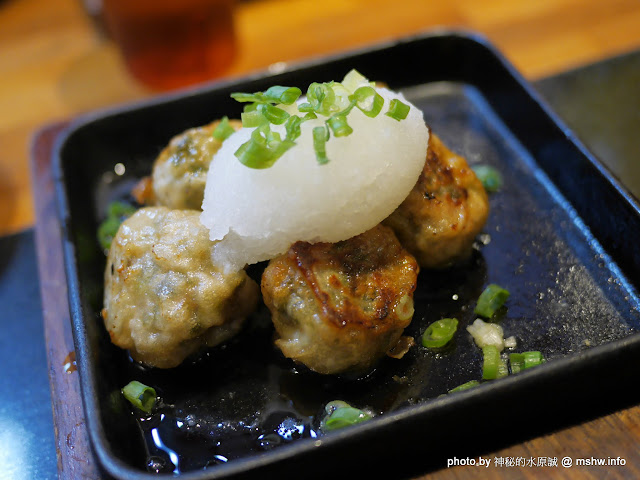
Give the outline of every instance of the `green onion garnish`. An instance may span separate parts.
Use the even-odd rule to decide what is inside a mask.
[[[120,218],[111,217],[107,217],[99,226],[97,232],[98,240],[103,250],[106,251],[110,249],[111,243],[117,232],[122,221]]]
[[[136,211],[136,208],[129,204],[125,202],[121,201],[113,201],[108,204],[107,209],[107,216],[112,217],[128,217]]]
[[[280,135],[276,132],[272,132],[267,123],[257,128],[252,132],[251,141],[245,143],[234,153],[240,162],[249,167],[258,169],[269,168],[281,155],[282,150],[287,148],[288,144],[282,142]]]
[[[486,380],[490,380],[506,376],[508,373],[505,362],[501,358],[499,350],[493,345],[482,347],[483,355],[483,374],[482,378]]]
[[[339,108],[335,101],[336,97],[333,88],[333,82],[328,83],[313,83],[308,87],[307,96],[308,103],[303,105],[308,105],[305,109],[299,108],[300,112],[311,111],[321,115],[328,116],[336,112]]]
[[[344,78],[342,82],[341,82],[344,87],[349,91],[353,91],[357,90],[358,86],[364,83],[369,82],[368,79],[361,74],[356,70],[352,69]]]
[[[235,92],[230,95],[233,99],[234,99],[239,102],[258,102],[262,101],[262,98],[259,93],[252,94],[250,93],[239,92]]]
[[[453,393],[455,392],[467,390],[476,386],[480,385],[480,382],[476,380],[472,380],[468,382],[467,382],[456,387],[448,391],[448,393]]]
[[[346,402],[342,400],[334,400],[329,402],[325,405],[325,409],[324,409],[327,414],[330,414],[335,410],[339,408],[346,407],[350,407],[350,405]]]
[[[354,130],[348,125],[347,120],[345,115],[340,114],[330,117],[327,121],[327,125],[335,137],[339,137],[346,136],[350,135]]]
[[[214,130],[212,134],[215,139],[221,141],[226,140],[229,136],[235,132],[234,128],[230,125],[228,117],[224,116],[220,122]]]
[[[499,361],[497,378],[501,378],[505,377],[509,375],[509,368],[506,359],[500,357],[500,361]]]
[[[326,155],[326,143],[329,138],[329,130],[325,127],[313,127],[313,143],[317,161],[320,164],[325,164],[329,161]]]
[[[297,101],[301,94],[302,93],[300,89],[296,87],[272,86],[264,93],[264,97],[269,100],[269,101],[286,105],[290,105]]]
[[[272,86],[267,91],[263,92],[250,93],[236,92],[231,94],[232,98],[239,102],[265,104],[265,103],[278,104],[278,103],[288,105],[293,104],[298,99],[301,94],[301,90],[295,87]]]
[[[409,113],[410,107],[397,99],[394,99],[390,101],[389,109],[386,113],[386,115],[394,119],[399,121],[405,119]]]
[[[511,373],[517,373],[524,369],[524,358],[523,354],[519,353],[511,353],[509,356],[511,371]]]
[[[499,308],[501,308],[505,303],[510,295],[509,291],[495,284],[490,284],[485,289],[480,296],[473,312],[487,318],[491,318]]]
[[[538,351],[529,351],[523,353],[524,359],[524,369],[532,367],[537,366],[545,362],[543,355]]]
[[[129,402],[137,408],[147,413],[150,413],[154,406],[156,401],[156,393],[154,389],[137,381],[131,381],[122,389],[122,393]]]
[[[262,113],[262,112],[257,110],[250,110],[244,111],[241,115],[242,126],[245,128],[251,128],[258,127],[264,124],[268,124],[268,121]]]
[[[357,408],[345,404],[344,406],[339,406],[329,413],[321,422],[321,429],[324,431],[331,431],[343,428],[349,426],[371,419],[371,415]]]
[[[313,128],[313,144],[318,164],[326,164],[329,160],[326,154],[326,143],[332,136],[341,137],[350,135],[353,131],[347,120],[348,113],[355,107],[372,119],[382,111],[384,99],[371,85],[361,85],[368,80],[353,69],[345,77],[343,83],[331,82],[309,84],[306,95],[306,102],[297,105],[297,109],[301,116],[291,113],[291,108],[282,108],[278,105],[292,105],[300,98],[301,90],[295,87],[274,86],[263,92],[248,93],[236,92],[230,96],[240,102],[246,103],[242,117],[243,127],[261,129],[260,137],[267,138],[266,142],[261,138],[253,136],[235,152],[236,157],[245,165],[254,168],[268,168],[294,144],[301,133],[300,126],[302,122],[322,116],[326,117],[324,127]],[[403,120],[408,114],[410,107],[399,100],[391,100],[387,114],[396,120]],[[285,125],[286,137],[282,139],[270,130],[270,125]]]
[[[503,179],[501,173],[496,169],[488,165],[477,165],[472,167],[473,170],[487,192],[492,193],[496,192],[501,188],[503,183]]]
[[[286,139],[293,142],[301,135],[301,123],[305,120],[297,116],[294,115],[289,117],[285,124]]]
[[[270,123],[276,125],[280,125],[284,123],[290,116],[290,114],[284,110],[275,106],[268,104],[262,104],[258,107],[257,111],[261,113],[266,119]]]
[[[230,95],[233,99],[239,102],[260,102],[264,100],[264,96],[261,91],[254,94],[241,92],[235,92]]]
[[[384,100],[382,96],[376,92],[374,88],[370,86],[365,86],[357,89],[349,98],[351,101],[355,101],[356,106],[367,116],[374,119],[381,111],[384,103]]]
[[[109,250],[112,241],[115,236],[116,235],[121,223],[127,218],[135,213],[136,208],[127,203],[119,201],[114,201],[109,204],[107,208],[107,215],[104,221],[99,226],[97,232],[98,240],[101,246],[105,251]]]
[[[454,318],[444,318],[430,324],[425,331],[422,337],[422,346],[429,348],[440,348],[447,344],[453,337],[457,329],[458,324],[458,320]]]
[[[543,355],[538,351],[527,351],[529,352],[518,353],[514,353],[510,354],[511,373],[517,373],[525,369],[537,366],[545,362]]]

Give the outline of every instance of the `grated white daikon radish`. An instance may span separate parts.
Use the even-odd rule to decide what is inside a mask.
[[[473,324],[467,327],[467,331],[472,335],[476,344],[481,348],[491,345],[496,347],[501,352],[505,347],[504,334],[501,326],[493,323],[487,323],[480,319],[476,319]]]
[[[375,226],[393,212],[413,188],[425,163],[429,133],[420,110],[408,102],[402,95],[383,88],[375,88],[385,100],[383,111],[374,118],[367,117],[355,107],[349,114],[348,121],[354,132],[348,136],[336,138],[332,136],[325,146],[329,164],[318,165],[313,147],[312,128],[325,124],[323,117],[301,124],[302,132],[294,147],[287,151],[272,167],[265,169],[251,169],[240,163],[233,153],[251,137],[252,128],[244,128],[229,137],[213,159],[207,178],[201,222],[210,229],[213,263],[227,271],[240,269],[246,265],[269,259],[285,252],[295,241],[320,242],[335,242],[348,239]],[[391,100],[396,98],[409,105],[411,109],[406,119],[399,121],[384,114]],[[271,126],[273,131],[285,132],[282,127]]]

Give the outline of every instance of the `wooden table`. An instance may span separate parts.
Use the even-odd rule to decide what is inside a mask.
[[[522,1],[492,0],[480,3],[472,0],[382,2],[378,0],[325,0],[320,8],[309,0],[253,0],[238,4],[236,17],[239,46],[237,57],[226,75],[237,76],[275,64],[342,51],[381,40],[422,31],[435,26],[451,26],[474,30],[485,34],[527,78],[534,79],[640,47],[640,3],[636,0],[572,0]],[[112,44],[97,33],[92,22],[83,12],[80,0],[0,0],[0,234],[28,228],[35,223],[28,158],[31,137],[39,127],[100,107],[147,97],[154,93],[135,82],[124,69]],[[640,454],[635,446],[640,442],[640,405],[511,446],[486,456],[506,458],[573,457],[624,458],[627,465],[605,469],[609,478],[640,478]],[[605,470],[601,467],[543,470],[526,466],[489,469],[481,475],[485,478],[523,478],[553,474],[557,478],[603,478]],[[65,478],[74,478],[73,472],[92,472],[91,462],[69,453],[82,442],[82,426],[78,424],[68,431],[55,432],[61,461],[66,463]],[[429,474],[423,478],[470,478],[480,473],[473,467],[456,467]],[[36,146],[46,149],[56,130],[48,130]],[[71,348],[67,331],[52,334]],[[50,364],[52,375],[64,362]],[[42,288],[55,290],[59,285],[44,284]],[[41,179],[42,171],[34,177]]]

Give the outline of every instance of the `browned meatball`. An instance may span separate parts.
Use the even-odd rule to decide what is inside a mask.
[[[190,129],[172,138],[168,145],[163,149],[155,161],[151,177],[147,177],[140,182],[133,191],[133,195],[141,204],[160,205],[173,209],[188,209],[201,210],[207,174],[211,160],[223,143],[212,136],[213,132],[219,124],[220,119],[204,126]],[[230,120],[229,124],[236,130],[241,128],[241,122],[237,120]]]
[[[469,257],[475,237],[479,234],[487,219],[489,211],[488,196],[482,184],[464,158],[450,151],[435,134],[431,133],[425,166],[415,186],[403,203],[383,223],[392,228],[405,248],[415,255],[421,267],[438,269],[448,267]]]
[[[349,371],[360,372],[367,370],[382,356],[396,345],[403,331],[410,323],[414,312],[413,295],[416,286],[418,269],[417,262],[400,244],[390,228],[381,225],[344,242],[311,244],[304,242],[295,243],[287,253],[270,261],[263,274],[261,286],[264,300],[271,312],[277,335],[276,344],[284,355],[322,374],[332,374]]]
[[[176,367],[187,357],[203,348],[216,345],[228,339],[239,331],[245,319],[255,308],[259,295],[259,286],[243,271],[225,275],[212,266],[208,231],[199,221],[200,212],[189,210],[170,210],[164,207],[147,207],[139,210],[122,224],[112,242],[106,265],[103,316],[106,328],[114,344],[129,351],[133,358],[148,365],[163,368]]]

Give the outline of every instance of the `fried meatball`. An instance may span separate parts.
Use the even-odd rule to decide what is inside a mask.
[[[160,205],[173,209],[189,209],[200,210],[204,196],[204,191],[207,174],[211,160],[222,144],[222,141],[215,139],[212,134],[221,121],[217,120],[205,126],[190,129],[172,138],[168,145],[162,150],[154,163],[151,178],[144,179],[136,188],[133,193],[140,203]],[[236,130],[241,129],[241,122],[237,120],[229,120],[230,125]]]
[[[414,188],[403,202],[383,223],[393,229],[403,246],[416,257],[421,267],[439,269],[448,267],[469,257],[471,253],[474,239],[479,234],[487,219],[489,211],[488,196],[483,186],[464,158],[450,151],[435,134],[431,132],[425,165]]]
[[[129,351],[133,359],[154,367],[169,368],[177,366],[188,356],[206,347],[214,346],[230,338],[239,331],[245,319],[256,307],[260,288],[244,271],[225,275],[212,266],[210,252],[211,245],[207,229],[199,223],[200,212],[189,210],[170,210],[165,207],[145,207],[123,222],[111,244],[105,273],[104,306],[102,313],[106,328],[114,344]]]
[[[324,374],[347,372],[359,373],[370,369],[379,358],[396,345],[403,331],[410,323],[414,312],[413,295],[417,283],[418,266],[416,260],[400,244],[390,228],[380,225],[351,239],[333,244],[297,242],[284,254],[270,261],[263,274],[261,285],[264,301],[271,312],[277,338],[275,342],[285,356],[303,364],[314,371]]]

